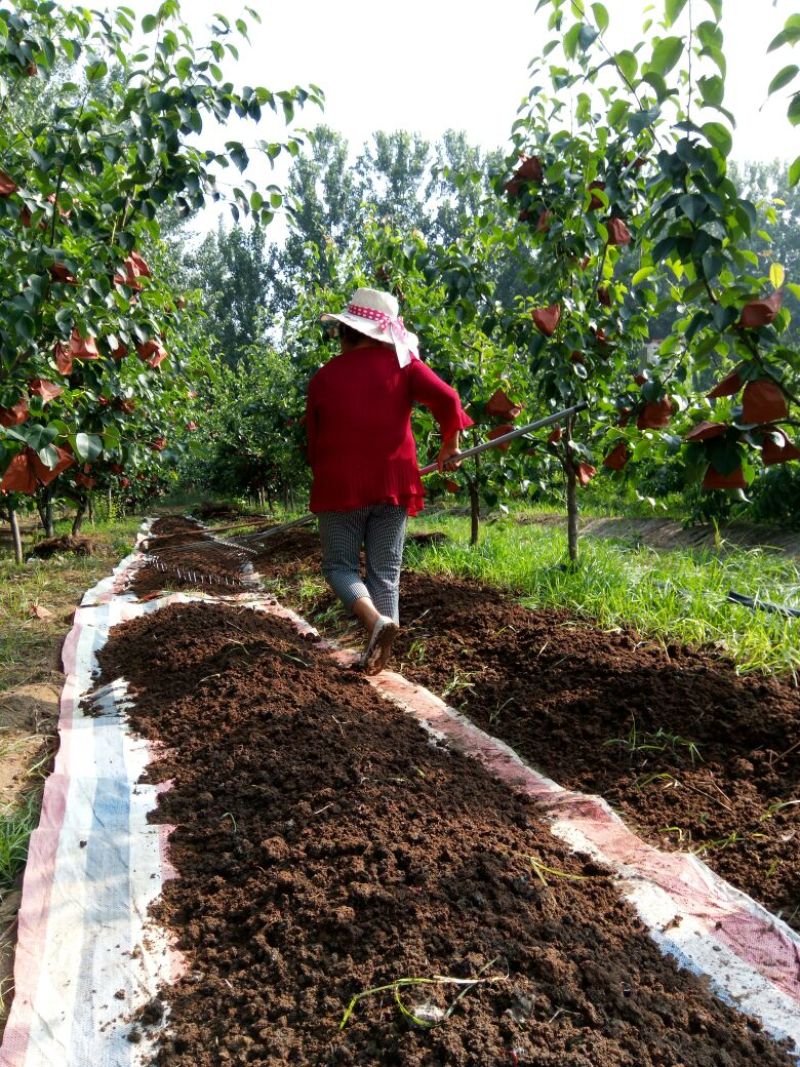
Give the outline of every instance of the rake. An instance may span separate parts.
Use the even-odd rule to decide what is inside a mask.
[[[234,549],[246,556],[258,554],[258,548],[251,547],[290,530],[310,524],[316,517],[312,512],[301,517],[268,529],[240,535],[234,539],[194,542],[162,548],[148,554],[149,561],[160,561],[160,569],[178,571],[168,561],[186,551],[191,551],[222,555],[220,548]],[[460,452],[458,457],[459,461],[478,455],[490,449],[496,448],[527,434],[554,425],[588,408],[587,402],[582,402],[525,425]],[[438,470],[437,463],[432,463],[420,469],[420,475],[426,475]],[[225,555],[225,560],[230,562],[230,555]],[[226,584],[221,577],[218,582]],[[187,577],[189,572],[183,572]]]

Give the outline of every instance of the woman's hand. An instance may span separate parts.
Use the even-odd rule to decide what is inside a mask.
[[[440,474],[444,471],[453,471],[459,468],[461,462],[459,458],[460,452],[460,433],[457,431],[454,435],[442,442],[437,458],[437,467]]]

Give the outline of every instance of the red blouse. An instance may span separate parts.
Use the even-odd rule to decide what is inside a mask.
[[[402,369],[393,350],[379,345],[358,348],[334,357],[315,374],[309,384],[307,402],[308,457],[313,473],[310,507],[313,512],[350,510],[376,503],[390,503],[407,506],[409,514],[416,514],[423,506],[424,492],[418,470],[416,448],[409,419],[414,401],[427,405],[439,425],[443,440],[474,423],[463,411],[457,392],[439,378],[426,364],[416,359]]]

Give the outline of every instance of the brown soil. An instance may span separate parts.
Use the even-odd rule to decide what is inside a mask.
[[[157,818],[176,825],[169,854],[180,876],[167,884],[157,912],[189,959],[189,973],[176,987],[163,990],[171,1016],[157,1062],[175,1067],[302,1064],[427,1065],[550,1064],[562,1067],[789,1065],[792,1059],[759,1032],[758,1026],[710,997],[703,983],[661,956],[607,876],[590,862],[570,854],[541,827],[533,803],[512,796],[476,764],[437,746],[401,710],[380,700],[360,674],[335,667],[312,640],[301,638],[288,624],[231,605],[174,606],[116,628],[100,657],[105,680],[125,674],[137,699],[131,715],[134,728],[163,746],[151,778],[173,782],[160,799]],[[401,991],[407,1011],[454,1010],[440,1025],[427,1030],[403,1017],[390,992],[364,996],[344,1029],[339,1027],[350,998],[399,979],[437,975],[494,979],[469,987],[415,985]],[[537,878],[532,860],[557,872]]]
[[[400,606],[405,629],[396,650],[404,674],[441,694],[563,786],[604,796],[643,836],[659,846],[698,851],[718,873],[797,925],[800,902],[800,793],[800,693],[779,679],[737,675],[732,663],[672,644],[666,648],[638,641],[631,633],[605,633],[554,612],[533,612],[473,583],[409,574],[404,579]]]
[[[83,557],[94,555],[98,552],[98,545],[96,541],[86,536],[78,536],[64,535],[42,541],[35,545],[31,551],[32,555],[42,559],[49,559],[56,555],[65,554],[70,554]]]

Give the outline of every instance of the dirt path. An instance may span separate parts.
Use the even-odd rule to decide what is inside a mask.
[[[670,519],[632,519],[620,517],[589,517],[580,519],[580,532],[593,536],[626,540],[661,548],[704,548],[713,549],[725,544],[745,548],[758,548],[782,552],[789,556],[800,557],[800,532],[745,523],[731,523],[716,529],[712,524],[699,524],[688,527]],[[518,519],[523,524],[550,526],[565,526],[565,517],[558,514],[544,514]]]
[[[168,884],[158,911],[192,964],[186,978],[164,994],[172,1014],[158,1062],[172,1067],[253,1064],[474,1065],[495,1064],[628,1067],[790,1064],[792,1060],[744,1017],[710,997],[703,983],[661,955],[604,871],[557,843],[540,823],[534,803],[516,798],[474,763],[434,744],[407,715],[381,700],[358,672],[335,667],[321,650],[287,623],[239,608],[207,604],[171,607],[116,628],[100,657],[105,681],[125,675],[136,701],[131,717],[134,728],[163,747],[150,776],[172,784],[159,800],[158,819],[176,825],[169,854],[180,876]],[[368,992],[399,980],[435,978],[482,979],[467,986],[413,983],[397,991]],[[344,1028],[343,1009],[363,994]],[[161,1017],[161,1003],[147,1017]]]

